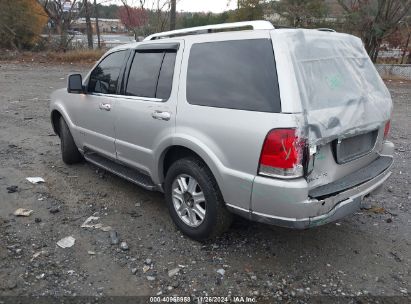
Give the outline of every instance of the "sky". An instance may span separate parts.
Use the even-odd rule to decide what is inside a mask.
[[[236,8],[236,0],[181,0],[177,0],[177,11],[192,12],[207,12],[220,13],[227,10]],[[119,0],[102,0],[105,4],[111,3],[115,4],[119,4],[122,2]],[[148,4],[147,7],[150,7],[153,0],[146,0]],[[128,0],[129,3],[134,3],[132,2],[138,3],[138,0]]]
[[[237,1],[233,0],[230,1],[226,0],[180,0],[177,4],[177,11],[203,12],[207,12],[210,11],[216,13],[220,13],[229,9],[235,9]]]

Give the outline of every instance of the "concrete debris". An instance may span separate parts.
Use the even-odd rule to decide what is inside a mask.
[[[225,272],[225,270],[221,268],[222,269],[218,269],[217,272],[218,273],[222,276],[224,276]]]
[[[171,277],[175,276],[176,275],[180,272],[180,268],[176,267],[178,268],[171,269],[168,273],[168,276]]]
[[[145,273],[149,271],[150,269],[150,267],[146,265],[144,265],[143,268],[143,272]]]
[[[72,247],[75,243],[75,238],[71,236],[69,236],[62,239],[57,242],[57,245],[62,248],[68,248]]]
[[[41,177],[27,177],[26,180],[28,180],[30,183],[34,184],[45,183],[45,180]]]
[[[124,251],[130,250],[129,249],[129,248],[128,244],[124,241],[120,243],[120,249]]]
[[[29,209],[19,208],[14,211],[14,215],[17,216],[27,217],[31,215],[34,211]]]
[[[81,228],[90,228],[99,229],[106,232],[110,231],[113,229],[109,226],[104,226],[103,224],[99,223],[90,223],[99,220],[99,217],[95,216],[90,216],[85,220],[81,226]]]

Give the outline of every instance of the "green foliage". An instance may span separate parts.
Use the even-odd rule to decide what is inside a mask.
[[[237,9],[234,14],[232,14],[230,19],[233,21],[240,21],[259,20],[263,19],[264,13],[264,8],[267,1],[263,0],[237,0]]]
[[[15,0],[13,1],[0,1],[0,47],[10,48],[16,48],[20,49],[33,47],[40,38],[40,34],[47,21],[47,17],[41,7],[35,0]]]

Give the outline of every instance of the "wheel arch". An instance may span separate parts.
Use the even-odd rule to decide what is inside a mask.
[[[51,122],[53,130],[56,135],[60,136],[59,123],[60,118],[64,116],[57,110],[53,110],[51,113]]]
[[[191,156],[196,157],[205,163],[206,166],[208,167],[216,181],[224,197],[223,189],[222,184],[222,176],[218,168],[218,160],[215,160],[216,156],[208,151],[191,142],[192,143],[176,143],[166,148],[161,154],[159,158],[158,165],[158,177],[161,184],[164,182],[167,171],[170,167],[172,163],[179,159]]]

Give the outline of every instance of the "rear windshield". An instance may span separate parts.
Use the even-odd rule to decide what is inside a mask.
[[[213,107],[266,112],[281,112],[281,106],[274,55],[271,40],[267,39],[252,39],[248,40],[238,40],[202,43],[194,44],[191,48],[188,66],[187,79],[187,100],[190,104]]]
[[[295,57],[295,70],[303,97],[307,102],[307,108],[313,110],[327,108],[346,106],[355,104],[370,103],[386,98],[387,91],[373,64],[364,50],[361,44],[349,37],[345,37],[345,39],[331,38],[326,39],[323,35],[318,36],[313,35],[302,39],[293,39],[293,54]]]

